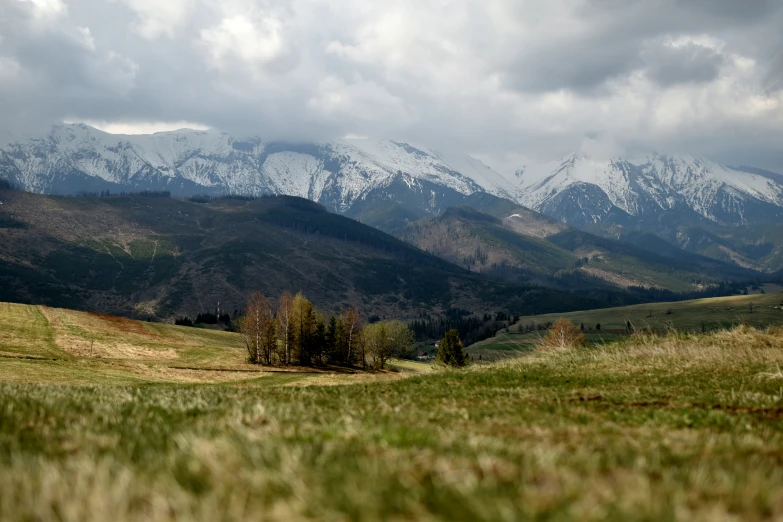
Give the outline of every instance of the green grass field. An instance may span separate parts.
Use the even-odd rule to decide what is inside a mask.
[[[306,383],[354,383],[360,380],[397,377],[391,374],[374,375],[335,368],[320,369],[300,368],[274,368],[267,371],[246,362],[247,354],[240,335],[215,330],[142,322],[99,314],[38,306],[0,303],[0,379],[7,382],[78,385],[125,385],[155,383],[239,383],[256,385]],[[394,361],[391,366],[405,373],[427,372],[430,366],[410,362]]]
[[[431,521],[612,520],[762,521],[783,519],[783,330],[743,328],[704,335],[679,333],[664,337],[639,335],[616,343],[561,351],[534,351],[514,360],[451,371],[404,363],[406,371],[384,374],[238,374],[245,367],[241,346],[232,334],[127,321],[69,311],[1,304],[0,327],[0,520],[58,521],[421,520]]]
[[[745,325],[761,328],[783,325],[783,311],[779,308],[783,299],[783,293],[762,294],[701,299],[670,303],[658,303],[575,312],[521,317],[517,323],[509,327],[507,332],[501,331],[494,337],[471,346],[466,350],[477,360],[480,354],[483,360],[496,360],[527,352],[533,348],[547,332],[536,327],[552,323],[562,318],[572,321],[577,326],[584,324],[586,341],[592,344],[602,344],[619,340],[627,337],[626,322],[630,321],[634,330],[651,330],[662,334],[672,330],[695,333],[710,332]],[[597,324],[601,324],[601,331],[596,330]],[[525,332],[532,327],[533,332]]]

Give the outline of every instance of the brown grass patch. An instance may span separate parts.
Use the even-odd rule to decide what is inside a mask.
[[[105,322],[109,323],[109,330],[130,333],[154,338],[165,339],[163,336],[153,333],[146,329],[142,323],[138,321],[116,316],[93,312],[84,312],[87,314],[98,318]]]
[[[80,357],[92,357],[116,359],[147,359],[151,360],[164,359],[173,359],[178,357],[177,351],[172,348],[146,347],[131,343],[115,341],[104,342],[100,341],[91,341],[65,334],[57,334],[57,344],[69,354]]]
[[[178,355],[173,345],[180,344],[178,339],[164,337],[147,330],[141,322],[123,318],[89,312],[79,312],[42,306],[40,309],[54,329],[54,336],[56,345],[69,354],[80,357],[91,357],[133,359],[175,359]]]

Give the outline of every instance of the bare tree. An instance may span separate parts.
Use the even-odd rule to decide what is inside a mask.
[[[291,365],[291,343],[293,335],[293,327],[294,299],[290,292],[286,291],[281,296],[278,308],[277,319],[279,324],[278,329],[279,337],[283,345],[283,363],[287,365]]]
[[[343,322],[344,327],[347,340],[347,350],[346,359],[349,364],[352,361],[354,356],[355,343],[355,339],[360,328],[360,316],[358,310],[354,307],[349,309],[344,313]]]
[[[261,364],[269,358],[264,355],[264,335],[265,331],[268,327],[268,323],[272,320],[272,310],[268,300],[260,292],[256,291],[251,296],[246,305],[246,315],[240,319],[239,324],[240,332],[243,337],[248,353],[250,362],[254,364]]]

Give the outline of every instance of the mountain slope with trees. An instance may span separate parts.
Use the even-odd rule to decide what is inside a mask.
[[[356,306],[369,316],[415,317],[458,307],[476,312],[506,310],[517,313],[578,309],[601,303],[543,289],[492,282],[411,246],[376,229],[330,212],[308,200],[291,197],[234,198],[179,200],[160,194],[96,197],[54,197],[0,189],[0,301],[29,302],[148,318],[170,319],[215,311],[218,306],[227,314],[241,309],[254,289],[276,297],[286,290],[305,292],[321,310],[338,312]]]
[[[479,212],[469,207],[451,208],[436,218],[425,218],[409,225],[400,237],[424,250],[470,270],[506,280],[529,281],[553,287],[586,290],[599,288],[621,290],[632,287],[637,294],[643,295],[646,289],[657,289],[672,292],[699,292],[721,283],[750,280],[759,277],[758,273],[680,249],[653,235],[636,237],[634,242],[617,241],[578,230],[524,208],[503,208],[494,216]]]

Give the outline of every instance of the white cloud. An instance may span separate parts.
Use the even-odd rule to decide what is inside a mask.
[[[223,19],[219,25],[201,31],[201,38],[211,58],[211,65],[217,68],[229,66],[226,61],[227,57],[234,56],[245,62],[269,62],[280,56],[284,48],[281,22],[273,16],[261,16],[254,20],[242,15],[237,15]]]
[[[63,123],[85,123],[100,130],[113,134],[135,135],[146,134],[152,134],[158,132],[162,132],[183,129],[202,130],[206,130],[210,127],[198,123],[179,121],[181,122],[109,122],[76,120],[72,121],[67,119]]]
[[[308,106],[318,113],[329,118],[349,118],[367,122],[378,121],[400,120],[404,122],[412,122],[415,117],[400,98],[394,96],[382,86],[357,76],[350,82],[335,76],[326,77],[319,85],[317,93],[308,100]]]
[[[63,15],[67,12],[67,5],[61,0],[20,0],[23,1],[29,1],[34,7],[34,14],[37,19],[55,17]]]
[[[136,32],[147,39],[154,39],[164,36],[171,38],[175,36],[177,29],[185,23],[189,15],[194,9],[196,4],[194,0],[124,0],[128,7],[135,12],[136,18],[131,25]]]

